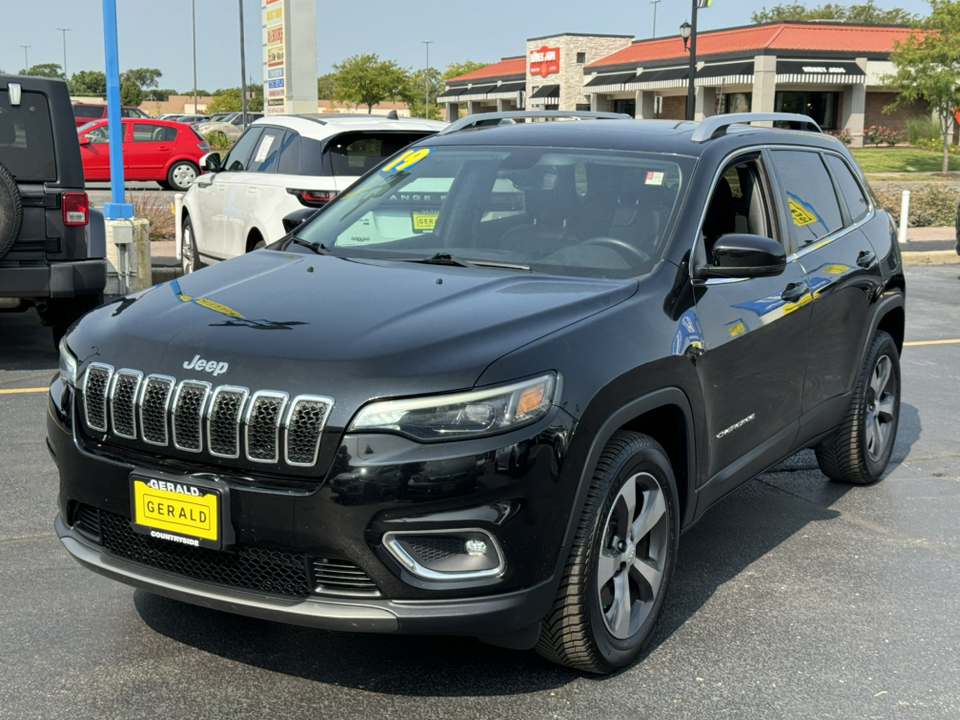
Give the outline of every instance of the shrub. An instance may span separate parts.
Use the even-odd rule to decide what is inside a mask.
[[[953,226],[956,220],[959,192],[955,189],[938,184],[911,184],[905,187],[891,185],[875,191],[882,206],[893,215],[897,222],[900,222],[901,198],[903,189],[909,189],[911,193],[909,227],[934,227]]]
[[[229,139],[223,131],[213,131],[204,136],[212,150],[229,150],[233,143]]]
[[[840,132],[836,132],[828,131],[827,135],[828,134],[832,136],[837,138],[843,145],[847,146],[851,145],[852,141],[852,137],[848,129],[845,129]]]
[[[892,147],[901,141],[900,133],[892,129],[881,126],[871,126],[864,131],[864,142],[879,147],[880,144],[885,144]]]
[[[917,148],[933,151],[942,154],[943,145],[941,136],[935,139],[930,139],[924,138],[919,140],[916,144]],[[948,147],[950,154],[956,154],[960,153],[960,147],[951,143]]]
[[[158,191],[154,192],[147,192],[127,193],[127,202],[133,205],[135,217],[149,220],[149,241],[171,240],[175,237],[175,219],[170,202],[170,196],[165,196]]]
[[[921,142],[925,140],[933,141],[937,143],[941,143],[941,132],[939,122],[931,116],[918,116],[916,117],[908,118],[906,122],[906,133],[908,142],[912,145],[920,146]]]

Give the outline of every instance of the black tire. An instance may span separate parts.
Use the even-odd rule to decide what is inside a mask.
[[[199,167],[195,164],[189,161],[180,160],[170,167],[167,177],[167,184],[171,189],[186,192],[200,174]]]
[[[199,259],[195,236],[195,232],[193,228],[191,219],[188,216],[183,223],[181,234],[181,270],[184,275],[189,274],[207,266]]]
[[[544,619],[536,650],[549,661],[601,675],[633,662],[648,644],[656,627],[676,561],[678,542],[678,498],[675,480],[668,457],[659,444],[650,437],[634,432],[618,432],[610,439],[598,463],[554,604]],[[629,527],[644,526],[637,537],[631,537]],[[632,510],[628,499],[631,482],[635,496]],[[626,615],[616,609],[626,607]]]
[[[876,482],[881,478],[889,462],[895,442],[899,419],[901,378],[900,374],[899,353],[892,337],[884,331],[877,331],[873,338],[857,380],[852,399],[844,419],[836,434],[815,449],[818,464],[822,472],[835,482],[866,485]]]
[[[22,210],[22,199],[16,181],[6,168],[0,163],[0,258],[4,257],[18,237],[21,229],[23,215]]]

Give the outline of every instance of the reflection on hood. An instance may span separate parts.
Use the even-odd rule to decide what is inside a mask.
[[[210,327],[246,327],[261,330],[289,330],[292,326],[309,324],[303,321],[275,321],[263,319],[250,319],[229,307],[206,298],[195,298],[183,293],[178,280],[173,280],[169,285],[179,302],[194,304],[212,311],[228,318],[222,322],[209,324]]]

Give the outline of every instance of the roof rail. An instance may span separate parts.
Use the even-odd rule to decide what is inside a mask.
[[[473,114],[455,121],[438,133],[438,135],[443,135],[466,129],[477,127],[515,124],[517,119],[536,118],[567,118],[579,120],[584,119],[599,119],[632,120],[633,118],[626,114],[620,113],[593,111],[504,111]]]
[[[822,129],[813,119],[806,115],[780,112],[756,113],[749,112],[747,113],[733,113],[709,117],[700,122],[692,134],[691,141],[697,143],[702,143],[724,134],[731,125],[744,123],[761,122],[782,122],[795,123],[800,125],[799,129],[822,134]]]

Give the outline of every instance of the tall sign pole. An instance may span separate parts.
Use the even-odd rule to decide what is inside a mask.
[[[686,120],[691,121],[695,119],[695,86],[696,64],[697,19],[699,0],[692,0],[692,6],[691,33],[689,53],[689,74],[686,113]]]
[[[663,0],[651,0],[650,4],[654,5],[653,6],[653,24],[652,39],[657,37],[656,31],[657,15],[657,5]]]
[[[116,0],[103,0],[104,33],[106,68],[107,106],[111,187],[111,202],[104,205],[104,215],[107,220],[119,220],[133,217],[133,206],[125,202],[124,192],[123,139],[124,130],[121,120],[121,103],[118,52]]]
[[[247,124],[247,92],[245,62],[243,5],[243,0],[238,0],[239,6],[240,38],[241,83],[242,101],[242,121],[244,128]]]
[[[429,46],[434,41],[422,41],[426,48],[426,60],[424,76],[425,90],[425,119],[429,119],[429,68],[430,70],[429,61]]]

